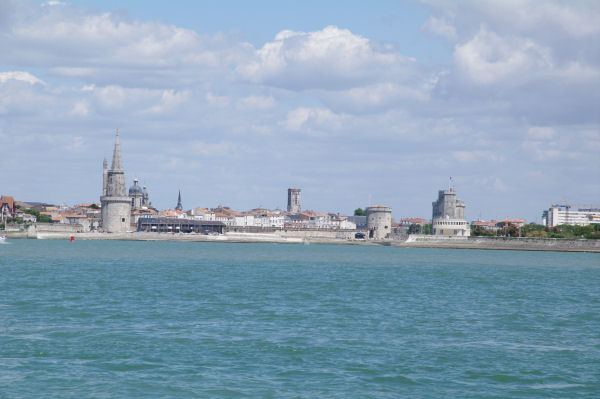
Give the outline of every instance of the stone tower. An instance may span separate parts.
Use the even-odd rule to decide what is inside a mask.
[[[301,211],[301,190],[296,188],[289,188],[288,191],[288,196],[287,211],[291,213],[300,213]]]
[[[464,219],[465,202],[457,199],[455,188],[451,186],[449,190],[439,190],[438,195],[438,200],[432,203],[432,219],[441,218]]]
[[[367,227],[369,231],[369,238],[378,239],[386,239],[391,232],[391,218],[392,208],[390,207],[379,205],[374,205],[366,208]]]
[[[179,211],[183,211],[183,208],[181,198],[181,194],[180,190],[179,190],[177,206],[174,208]]]
[[[432,234],[436,235],[455,236],[466,237],[470,236],[470,228],[468,223],[464,218],[466,204],[462,201],[456,198],[456,192],[453,186],[446,190],[439,190],[438,195],[438,199],[432,203]]]
[[[100,198],[101,202],[101,207],[102,229],[106,232],[110,233],[115,232],[125,232],[130,230],[131,198],[127,196],[124,172],[121,159],[118,130],[116,134],[111,168],[107,170],[107,163],[105,159],[103,169],[103,192]]]

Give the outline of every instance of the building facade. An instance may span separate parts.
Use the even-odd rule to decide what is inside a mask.
[[[379,205],[366,208],[367,228],[369,232],[369,238],[376,239],[384,239],[388,237],[391,232],[391,228],[392,222],[391,218],[392,208],[390,207]]]
[[[291,213],[300,213],[301,211],[301,189],[295,188],[289,188],[288,190],[288,194],[287,211]]]
[[[12,196],[0,196],[0,219],[3,223],[7,218],[14,218],[16,211],[16,202]]]
[[[592,224],[600,224],[600,208],[577,208],[577,210],[572,210],[570,206],[554,205],[545,212],[546,219],[545,219],[547,227],[553,227],[561,225],[571,225],[586,226]]]
[[[438,193],[438,199],[432,203],[432,235],[456,236],[465,237],[470,235],[470,227],[464,217],[464,213],[466,205],[463,201],[457,199],[454,186],[447,190],[440,190]]]
[[[131,198],[127,195],[124,172],[121,157],[118,132],[116,133],[112,164],[108,170],[106,158],[103,163],[103,192],[100,198],[101,204],[101,210],[102,230],[109,233],[118,232],[125,232],[131,229],[130,224],[131,206],[132,202]]]

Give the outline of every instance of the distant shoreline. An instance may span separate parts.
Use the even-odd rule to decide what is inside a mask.
[[[34,237],[28,237],[26,233],[12,233],[8,232],[9,239],[18,238],[68,240],[73,236],[75,240],[112,240],[135,241],[161,241],[259,243],[304,244],[364,245],[373,246],[390,246],[404,248],[474,249],[489,250],[511,250],[600,253],[600,240],[582,239],[552,239],[530,238],[490,237],[479,237],[457,238],[411,235],[407,241],[395,240],[364,240],[318,237],[302,237],[297,234],[288,236],[269,233],[226,233],[221,235],[183,234],[143,232],[119,233],[101,233],[97,232],[83,233],[51,232],[40,232]]]

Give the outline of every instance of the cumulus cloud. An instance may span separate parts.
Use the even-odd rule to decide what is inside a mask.
[[[531,0],[522,2],[498,1],[446,3],[428,2],[434,14],[421,28],[430,31],[439,25],[454,28],[455,35],[445,35],[453,44],[453,63],[447,72],[439,75],[438,84],[433,92],[436,98],[446,102],[450,100],[462,105],[463,110],[471,108],[474,113],[488,105],[503,108],[513,117],[522,118],[533,124],[599,122],[600,116],[596,109],[600,99],[600,29],[596,22],[600,17],[600,5],[591,2],[576,4]]]
[[[455,64],[458,71],[477,84],[483,85],[509,81],[509,83],[526,78],[531,78],[533,73],[551,70],[553,66],[549,49],[543,47],[530,40],[515,38],[503,38],[482,28],[475,37],[465,43],[456,46],[454,54]]]
[[[416,64],[415,60],[402,56],[391,46],[378,44],[366,38],[354,34],[347,29],[341,29],[335,26],[329,26],[319,31],[309,32],[282,31],[276,35],[273,41],[267,43],[257,51],[253,61],[238,66],[237,70],[240,75],[250,81],[295,90],[319,89],[337,90],[370,84],[395,75],[394,79],[411,77]]]
[[[69,78],[77,78],[96,83],[118,83],[130,85],[137,82],[144,85],[163,84],[168,81],[170,85],[196,83],[209,76],[219,75],[228,70],[228,65],[238,62],[251,53],[250,46],[219,33],[213,36],[199,34],[191,30],[157,22],[145,22],[127,19],[115,12],[93,13],[88,10],[71,6],[59,7],[42,7],[31,4],[10,2],[0,5],[0,11],[10,12],[12,17],[0,38],[0,45],[3,49],[3,62],[48,68],[51,73]]]

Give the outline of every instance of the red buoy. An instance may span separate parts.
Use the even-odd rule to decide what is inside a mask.
[[[70,238],[70,242],[74,242],[75,238],[76,237],[72,236]]]

